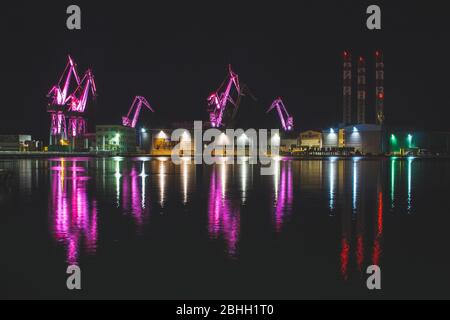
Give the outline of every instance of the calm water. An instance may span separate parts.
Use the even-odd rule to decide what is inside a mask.
[[[0,298],[271,298],[450,298],[450,161],[410,159],[400,160],[305,160],[280,161],[276,176],[261,176],[259,166],[220,164],[215,166],[173,165],[169,159],[110,159],[69,158],[41,160],[0,160],[0,168],[12,169],[16,173],[12,183],[0,186],[0,278]],[[76,293],[65,290],[66,269],[69,264],[78,264],[82,270],[83,291]],[[365,286],[367,265],[380,264],[382,271],[382,291],[370,293]]]

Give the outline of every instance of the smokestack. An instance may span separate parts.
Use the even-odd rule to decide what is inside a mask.
[[[376,51],[375,55],[376,57],[376,122],[379,126],[384,124],[384,68],[383,55],[381,51]]]
[[[364,58],[360,57],[358,61],[358,68],[357,73],[358,77],[357,82],[358,83],[357,88],[358,92],[357,93],[357,124],[366,124],[366,117],[365,113],[366,105],[366,71]]]
[[[348,125],[352,123],[352,106],[351,108],[352,100],[352,66],[351,55],[348,51],[344,51],[343,56],[344,61],[343,64],[343,124]]]

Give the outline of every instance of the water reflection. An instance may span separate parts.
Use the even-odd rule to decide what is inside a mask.
[[[140,174],[141,180],[141,205],[142,209],[145,209],[146,207],[146,180],[148,176],[146,173],[145,163],[147,162],[143,161],[142,164],[142,169]]]
[[[402,211],[410,215],[413,211],[413,198],[414,185],[413,181],[414,177],[413,173],[415,158],[413,157],[409,157],[406,159],[399,159],[394,157],[390,159],[390,193],[391,209],[401,209],[402,207],[406,210]]]
[[[121,160],[117,159],[115,159],[115,172],[114,177],[115,175],[116,191],[116,207],[119,208],[120,208],[120,196],[121,196],[120,192],[121,190],[120,183],[122,176],[120,172],[121,172],[120,166],[121,162]]]
[[[340,213],[342,218],[342,229],[340,258],[340,272],[343,280],[347,281],[353,270],[360,275],[363,275],[367,266],[374,264],[380,266],[382,250],[384,197],[383,196],[383,178],[384,167],[382,162],[367,162],[356,159],[346,165],[351,166],[352,177],[350,186],[352,191],[351,194],[351,205],[345,205]],[[374,232],[367,232],[373,228],[367,227],[374,225]],[[350,269],[353,264],[356,269]],[[375,206],[371,205],[374,202]]]
[[[208,214],[209,234],[212,239],[217,239],[221,237],[225,240],[227,247],[227,252],[230,257],[236,258],[237,254],[237,246],[239,238],[240,228],[240,216],[239,209],[234,207],[232,202],[227,193],[228,166],[225,162],[211,169],[212,171],[210,177],[209,197]]]
[[[337,158],[333,157],[331,159],[330,157],[329,168],[329,207],[331,215],[334,213],[335,206],[336,188],[336,180],[337,162]]]
[[[87,185],[89,178],[86,173],[86,169],[87,161],[79,160],[72,160],[71,163],[64,160],[51,161],[51,178],[52,192],[50,196],[50,203],[49,207],[52,224],[52,231],[54,236],[57,241],[65,245],[67,252],[67,262],[70,264],[78,264],[80,246],[83,245],[87,253],[93,254],[96,252],[97,240],[97,205],[96,201],[88,191]]]
[[[290,215],[292,211],[293,199],[293,186],[292,165],[292,161],[277,161],[276,163],[274,179],[275,191],[274,203],[275,211],[275,228],[276,232],[281,232],[286,216]]]
[[[358,192],[359,182],[358,177],[359,179],[359,175],[358,175],[360,167],[359,166],[359,158],[354,158],[353,161],[353,182],[352,201],[353,207],[352,207],[354,215],[355,215],[357,211],[357,207],[359,196]]]
[[[409,215],[411,213],[412,205],[412,166],[414,159],[413,157],[409,157],[408,160],[408,166],[407,170],[408,174],[407,179],[407,211]]]
[[[395,207],[395,196],[396,170],[396,158],[394,157],[392,158],[391,159],[391,173],[390,177],[391,181],[390,182],[391,190],[390,195],[391,193],[391,208],[394,209]]]
[[[379,187],[377,206],[377,210],[376,229],[375,238],[373,246],[372,263],[374,265],[380,265],[381,247],[381,242],[383,234],[383,193]]]
[[[166,177],[167,179],[166,170],[166,165],[167,159],[165,158],[160,158],[159,160],[158,158],[159,164],[159,178],[160,198],[160,205],[162,209],[164,206],[165,201],[165,197]]]
[[[182,162],[182,170],[183,196],[183,204],[187,204],[188,200],[188,188],[189,176],[189,172],[188,167],[189,169],[189,163],[190,159],[183,159]]]
[[[241,175],[241,179],[242,201],[243,205],[245,205],[247,198],[247,188],[248,172],[248,168],[249,164],[246,162],[244,162],[244,163],[240,165],[241,170],[240,177]]]
[[[172,201],[197,208],[207,215],[208,238],[223,241],[228,257],[238,258],[238,247],[241,236],[241,213],[255,205],[248,192],[253,188],[253,168],[247,163],[236,165],[224,163],[211,167],[203,167],[201,171],[208,180],[206,185],[201,185],[202,190],[208,194],[208,203],[196,203],[199,199],[191,185],[197,181],[196,167],[187,161],[176,167],[167,158],[127,160],[123,158],[90,161],[86,160],[55,160],[51,162],[51,183],[50,210],[52,217],[52,230],[56,239],[64,245],[67,251],[67,262],[78,263],[81,248],[88,253],[95,253],[98,239],[97,202],[94,197],[105,195],[106,207],[116,207],[115,212],[131,218],[136,224],[136,233],[145,232],[145,223],[152,211],[169,207],[167,202]],[[413,209],[414,173],[414,158],[401,160],[393,158],[385,162],[356,158],[349,160],[331,158],[326,161],[277,161],[275,175],[263,181],[265,185],[258,191],[273,201],[272,208],[260,208],[271,215],[275,233],[289,232],[287,227],[291,221],[302,209],[297,203],[324,210],[320,214],[330,221],[338,221],[342,225],[339,234],[339,271],[345,281],[353,274],[363,274],[367,264],[381,264],[384,216],[384,196],[392,208],[396,206],[410,213]],[[93,190],[89,192],[89,163],[94,163],[97,179],[90,189],[102,188],[103,193]],[[294,179],[299,182],[294,204]]]

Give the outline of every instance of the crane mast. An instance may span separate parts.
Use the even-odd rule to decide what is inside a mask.
[[[123,126],[128,127],[135,128],[142,108],[144,106],[148,109],[153,112],[155,112],[154,110],[145,98],[141,96],[136,96],[133,102],[127,115],[122,117],[122,122]],[[133,115],[132,119],[130,117]]]
[[[272,104],[268,110],[267,113],[271,112],[274,109],[276,109],[278,113],[281,123],[282,127],[284,131],[292,131],[294,128],[294,124],[293,117],[290,116],[281,98],[277,98]]]
[[[91,70],[87,70],[84,76],[76,90],[69,96],[70,102],[70,106],[69,111],[81,113],[85,112],[86,107],[89,95],[89,92],[91,92],[93,97],[97,96],[96,95],[96,87],[94,77]]]
[[[208,104],[210,108],[210,121],[212,127],[217,128],[223,126],[223,116],[228,102],[237,107],[236,103],[231,97],[231,91],[234,86],[238,94],[238,99],[241,93],[240,85],[238,75],[234,73],[230,64],[229,69],[229,74],[227,78],[228,80],[225,90],[222,92],[220,92],[225,82],[221,85],[218,90],[210,95],[208,99]]]
[[[81,82],[76,68],[76,64],[73,60],[69,54],[68,58],[68,62],[59,80],[57,85],[53,86],[47,96],[52,99],[52,104],[56,106],[64,106],[67,102],[69,98],[68,94],[71,84],[72,76],[74,76],[77,86],[79,86]],[[61,90],[61,84],[64,83],[64,86]]]

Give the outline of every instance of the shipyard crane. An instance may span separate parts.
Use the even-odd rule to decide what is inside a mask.
[[[83,113],[85,113],[89,95],[90,92],[94,98],[97,92],[94,77],[91,70],[88,69],[76,90],[70,95],[69,110],[69,123],[68,128],[70,136],[74,138],[79,136],[83,136],[86,132],[87,126],[86,120]]]
[[[208,102],[210,114],[210,121],[212,127],[217,128],[223,126],[223,119],[224,113],[229,101],[237,110],[238,106],[238,102],[241,95],[241,90],[238,75],[234,73],[230,64],[229,66],[229,74],[226,79],[222,84],[217,91],[211,94],[208,98]],[[233,84],[238,94],[238,97],[236,101],[231,98],[231,92]],[[226,86],[223,85],[227,82]],[[226,88],[223,90],[224,86]]]
[[[69,94],[69,89],[80,86],[81,82],[77,70],[76,64],[69,54],[67,64],[57,84],[53,86],[47,95],[51,100],[48,106],[47,110],[50,114],[51,119],[50,126],[50,145],[58,145],[62,141],[67,140],[66,114],[67,110],[67,105],[71,97]],[[75,79],[75,85],[72,85],[73,79]]]
[[[47,96],[52,99],[52,106],[65,106],[70,96],[68,95],[70,88],[72,77],[72,75],[75,79],[76,85],[79,86],[81,82],[76,68],[76,64],[69,54],[68,58],[68,62],[58,82],[58,84],[52,87]],[[64,82],[64,85],[61,89],[61,86]]]
[[[274,109],[276,109],[280,118],[281,123],[284,131],[292,131],[294,128],[294,124],[293,117],[290,116],[281,98],[277,98],[272,104],[270,108],[268,109],[267,113],[271,112]]]
[[[85,74],[77,88],[69,97],[70,100],[69,111],[73,112],[84,113],[85,111],[89,95],[89,92],[91,92],[93,97],[97,96],[96,95],[96,86],[94,78],[92,72],[89,68]]]
[[[133,102],[127,115],[122,117],[122,122],[123,126],[128,127],[135,128],[142,108],[144,106],[150,110],[150,111],[155,112],[148,102],[144,97],[140,96],[136,96]],[[133,116],[132,120],[130,117],[133,115]]]

